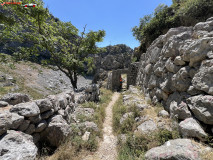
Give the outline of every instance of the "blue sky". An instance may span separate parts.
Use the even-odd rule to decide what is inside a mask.
[[[139,43],[132,35],[131,29],[135,26],[139,24],[139,19],[145,15],[153,13],[155,8],[160,4],[167,4],[169,7],[172,3],[172,0],[44,0],[45,4],[53,15],[63,21],[67,22],[69,21],[82,32],[84,26],[87,25],[87,31],[91,30],[95,31],[104,29],[106,32],[106,36],[104,39],[104,41],[98,44],[99,47],[103,47],[109,45],[121,44],[125,44],[131,47],[131,48],[138,47]]]

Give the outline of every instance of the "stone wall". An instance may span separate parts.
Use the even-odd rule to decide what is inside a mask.
[[[86,101],[98,101],[100,93],[98,85],[94,84],[86,87],[83,91],[78,93],[70,91],[63,92],[57,95],[51,95],[44,99],[35,100],[31,100],[26,94],[17,93],[13,93],[3,96],[0,100],[0,159],[16,159],[15,156],[21,156],[17,159],[35,159],[37,152],[37,148],[35,144],[39,142],[46,142],[53,147],[58,147],[61,143],[71,132],[71,125],[70,125],[73,120],[73,114],[78,106],[78,103],[82,103]]]
[[[128,77],[129,70],[127,69],[117,69],[119,70],[114,70],[111,72],[110,72],[108,76],[107,89],[114,90],[119,90],[120,86],[120,78],[121,74],[127,74]]]
[[[213,131],[213,17],[204,22],[199,23],[192,27],[182,27],[170,29],[167,34],[163,35],[156,39],[148,49],[146,53],[142,54],[137,79],[137,85],[140,85],[142,90],[146,96],[152,99],[153,103],[162,103],[167,111],[169,111],[171,116],[183,120],[192,117],[197,121],[201,122],[201,126],[211,135]]]
[[[128,89],[130,85],[136,85],[136,82],[139,65],[139,62],[134,62],[136,63],[131,63],[128,69],[129,71],[128,70],[127,81],[127,87]]]
[[[11,130],[20,131],[33,136],[34,144],[44,137],[50,144],[57,147],[62,139],[69,134],[69,128],[70,115],[73,111],[75,107],[74,98],[74,93],[69,91],[56,95],[51,95],[44,99],[37,100],[31,101],[26,95],[20,94],[10,94],[5,96],[1,99],[9,103],[8,106],[2,107],[0,109],[0,120],[1,118],[0,127],[1,128],[0,135],[6,134],[7,130]],[[57,122],[57,126],[53,124]],[[58,131],[55,130],[57,127]],[[58,136],[56,137],[53,136]]]

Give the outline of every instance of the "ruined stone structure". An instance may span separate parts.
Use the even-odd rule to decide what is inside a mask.
[[[127,74],[128,77],[128,69],[117,69],[119,70],[114,70],[111,72],[110,72],[108,76],[107,89],[114,90],[119,90],[120,82],[120,78],[121,74]]]
[[[127,88],[131,85],[136,85],[137,71],[138,73],[139,62],[135,62],[137,63],[132,63],[129,67],[128,69],[122,69],[114,70],[108,74],[108,77],[107,88],[111,90],[119,90],[120,82],[120,78],[121,74],[127,74]]]
[[[171,117],[175,117],[180,120],[184,120],[191,117],[197,121],[206,125],[203,129],[212,136],[213,132],[213,79],[213,18],[209,18],[206,22],[201,22],[192,27],[182,27],[170,29],[167,34],[163,35],[156,39],[148,49],[146,53],[142,54],[137,79],[137,85],[141,86],[141,88],[145,95],[151,99],[153,103],[162,103],[165,109],[170,113]],[[184,128],[186,126],[182,125],[180,127]],[[195,121],[190,120],[193,124]]]
[[[70,134],[71,130],[71,124],[74,120],[72,115],[76,110],[80,103],[87,101],[98,101],[100,93],[98,85],[94,84],[86,87],[82,92],[76,93],[72,91],[68,91],[61,93],[57,95],[50,95],[44,99],[35,100],[31,100],[27,95],[18,93],[14,93],[8,94],[4,96],[0,99],[0,159],[21,159],[34,160],[36,157],[38,149],[36,145],[40,142],[47,142],[50,146],[54,147],[58,147],[65,138]]]
[[[139,62],[134,62],[136,63],[131,63],[128,70],[129,70],[127,77],[127,87],[128,89],[130,85],[136,85],[136,82],[139,65]]]

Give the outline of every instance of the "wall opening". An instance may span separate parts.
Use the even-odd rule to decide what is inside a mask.
[[[127,90],[127,74],[121,74],[122,82],[121,90],[123,91]]]

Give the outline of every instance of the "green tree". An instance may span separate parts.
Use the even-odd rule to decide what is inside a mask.
[[[78,36],[78,30],[70,23],[64,23],[60,22],[55,24],[60,29],[56,32],[55,36],[53,33],[47,32],[47,36],[43,36],[43,44],[50,54],[50,59],[44,60],[43,63],[55,66],[69,77],[70,80],[73,87],[73,88],[77,89],[77,84],[78,76],[84,74],[85,70],[85,64],[87,64],[87,67],[89,71],[93,70],[94,68],[93,59],[87,55],[98,53],[100,49],[99,50],[96,46],[96,42],[100,42],[102,41],[104,36],[105,36],[105,31],[101,30],[100,30],[96,32],[90,31],[89,33],[85,33],[86,26],[80,36]],[[48,29],[49,32],[52,29]]]
[[[45,55],[47,58],[42,60],[43,65],[44,64],[60,70],[66,74],[69,78],[73,87],[73,88],[77,88],[78,75],[84,74],[86,67],[89,72],[94,68],[93,59],[87,55],[97,53],[100,49],[96,47],[96,42],[101,42],[105,35],[105,31],[101,30],[97,31],[98,32],[90,31],[89,33],[85,33],[86,27],[85,27],[83,32],[79,33],[78,29],[69,22],[62,22],[58,20],[50,14],[48,10],[43,7],[43,1],[41,0],[39,1],[31,1],[39,4],[34,8],[25,8],[19,5],[14,5],[6,6],[5,11],[10,13],[9,16],[16,23],[11,23],[10,25],[5,22],[4,24],[6,25],[1,32],[3,36],[1,39],[4,44],[11,44],[11,42],[17,42],[21,45],[10,48],[17,60],[25,60],[38,61],[41,55]]]

